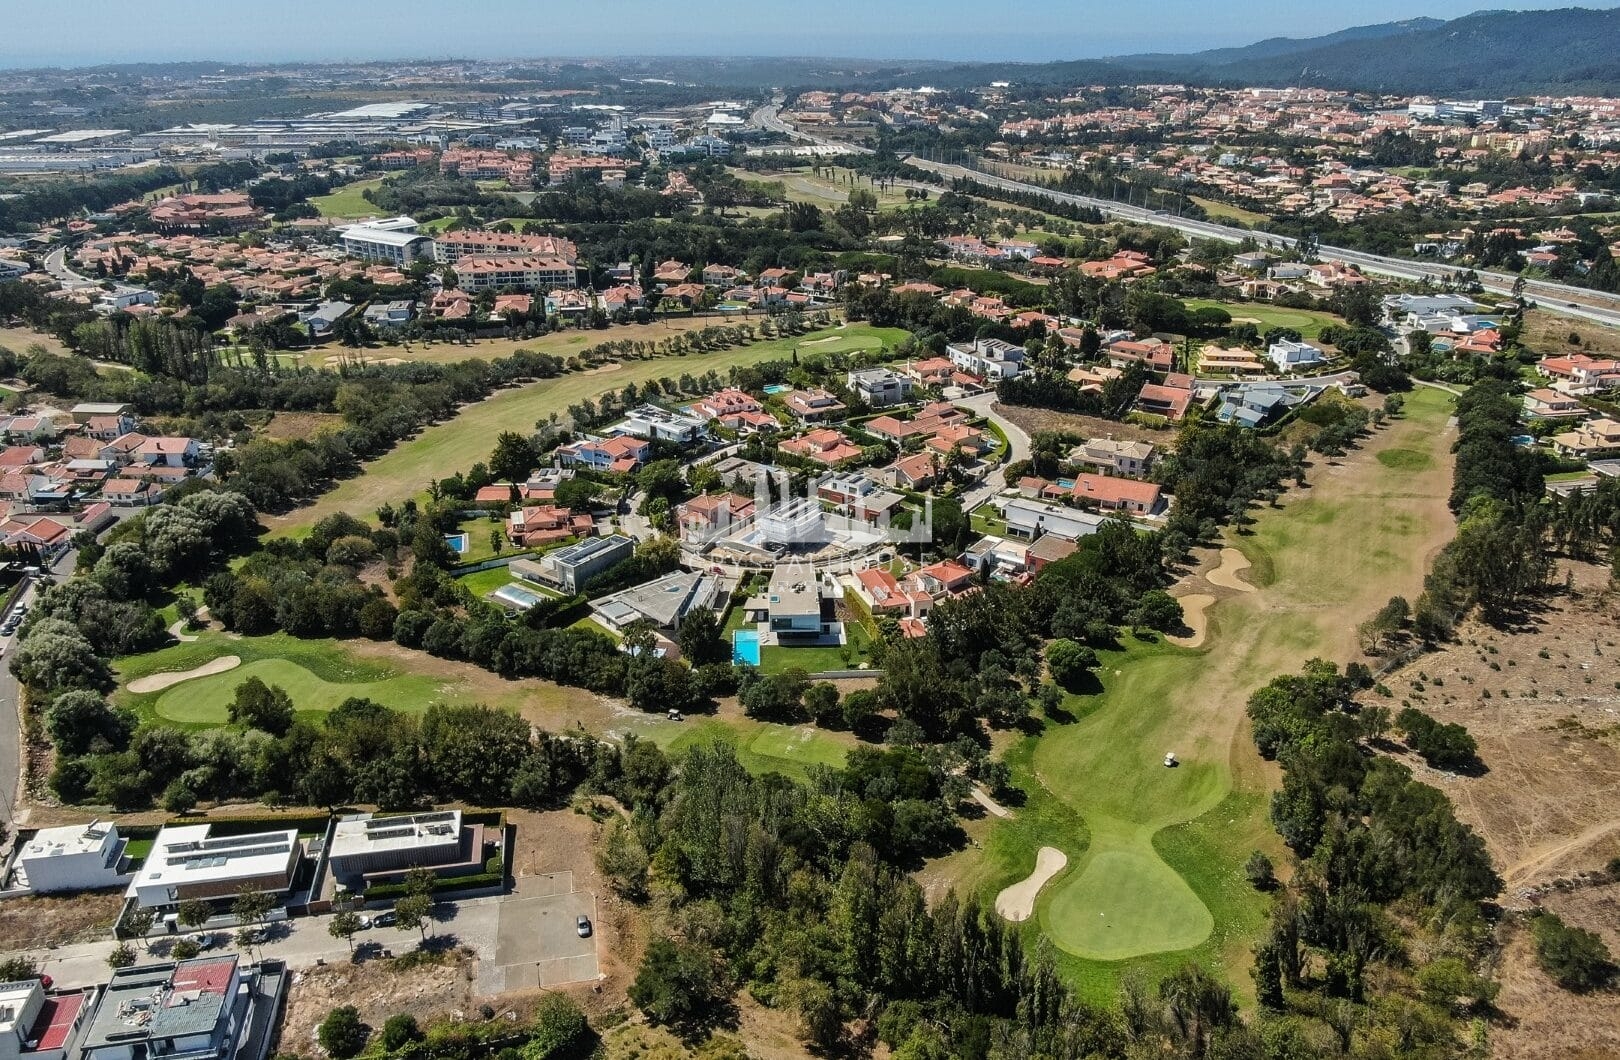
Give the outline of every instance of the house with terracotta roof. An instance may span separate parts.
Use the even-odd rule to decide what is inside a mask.
[[[782,402],[789,413],[802,422],[808,423],[821,422],[838,417],[847,411],[847,407],[832,394],[824,389],[813,388],[808,390],[794,390],[782,396]]]
[[[72,526],[49,517],[30,518],[26,517],[12,517],[0,526],[0,541],[9,546],[28,545],[39,547],[48,557],[69,547],[75,530]]]
[[[1523,398],[1526,418],[1534,420],[1571,420],[1584,418],[1588,413],[1587,408],[1577,399],[1567,394],[1547,388],[1538,388],[1525,394]]]
[[[754,499],[727,491],[723,493],[698,495],[676,507],[676,522],[685,534],[705,534],[728,527],[752,516],[755,510]]]
[[[1590,420],[1571,431],[1556,435],[1550,440],[1554,451],[1563,456],[1589,460],[1620,456],[1620,423],[1604,416]]]
[[[901,457],[875,474],[878,480],[893,488],[911,490],[922,490],[934,485],[936,470],[936,455],[931,452],[921,452]]]
[[[919,588],[906,588],[886,568],[874,567],[855,572],[851,580],[855,593],[875,615],[884,614],[925,620],[934,602],[932,595]]]
[[[1103,510],[1128,512],[1144,516],[1158,515],[1165,506],[1161,488],[1158,484],[1120,476],[1083,473],[1076,476],[1070,492],[1074,501],[1084,506],[1093,505]]]
[[[556,456],[565,465],[576,465],[614,473],[630,473],[638,470],[651,452],[651,443],[643,439],[623,435],[605,439],[586,439],[559,447]]]
[[[778,448],[782,451],[830,466],[862,456],[864,451],[841,432],[830,428],[820,428],[795,438],[791,438],[779,443]]]
[[[908,587],[926,594],[937,601],[943,598],[962,595],[975,589],[974,570],[953,559],[947,559],[921,568],[907,576],[904,583]]]
[[[108,479],[101,485],[100,498],[110,504],[120,506],[147,506],[159,503],[164,499],[166,492],[161,486],[150,481],[131,478]]]
[[[1171,422],[1181,422],[1191,405],[1194,392],[1191,377],[1181,373],[1169,373],[1164,384],[1148,383],[1143,385],[1134,404],[1135,411],[1163,417]]]
[[[925,445],[930,449],[943,454],[955,451],[976,457],[987,451],[991,446],[984,433],[976,428],[962,424],[954,424],[942,428],[926,440]]]
[[[148,437],[137,446],[133,454],[134,462],[150,467],[190,468],[195,467],[201,458],[200,444],[196,439],[188,437]]]
[[[1586,354],[1578,353],[1564,356],[1544,357],[1537,365],[1538,371],[1547,378],[1556,381],[1572,392],[1589,393],[1620,387],[1620,359],[1596,358]]]
[[[1256,352],[1240,347],[1225,347],[1209,344],[1200,351],[1198,358],[1198,370],[1203,373],[1238,374],[1251,374],[1265,372],[1265,364]]]
[[[515,508],[508,516],[506,536],[515,546],[530,547],[572,537],[588,537],[594,533],[594,521],[589,513],[573,513],[568,509],[550,505]]]
[[[688,264],[675,259],[669,259],[655,266],[653,272],[653,278],[656,282],[666,284],[685,284],[693,268]]]
[[[907,364],[902,371],[920,385],[941,387],[949,384],[957,367],[948,358],[936,357]]]

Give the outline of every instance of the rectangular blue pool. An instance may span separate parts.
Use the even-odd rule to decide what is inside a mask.
[[[463,533],[445,534],[445,540],[450,549],[459,555],[463,555],[467,553],[469,546],[469,534]]]
[[[769,385],[763,388],[764,392],[771,395],[775,395],[789,392],[793,390],[793,386],[786,384]]]
[[[751,665],[756,667],[760,665],[760,637],[757,631],[740,629],[733,632],[733,663]]]

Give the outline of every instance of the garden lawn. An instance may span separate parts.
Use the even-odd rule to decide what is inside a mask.
[[[319,717],[350,697],[372,698],[396,710],[416,712],[435,702],[462,702],[463,697],[454,684],[356,657],[339,640],[301,640],[280,633],[261,637],[233,637],[205,632],[197,642],[179,644],[158,651],[118,661],[118,702],[135,710],[146,721],[158,720],[189,728],[205,728],[229,724],[228,707],[237,686],[251,676],[286,689],[299,713]],[[125,686],[134,678],[160,673],[192,670],[216,658],[234,654],[243,660],[240,666],[222,673],[185,680],[159,692],[134,695]]]
[[[367,190],[375,190],[383,184],[383,177],[375,177],[354,182],[343,186],[324,196],[312,197],[309,201],[323,217],[342,218],[358,218],[381,215],[379,208],[364,198],[362,193]]]
[[[841,329],[829,329],[803,337],[772,340],[723,351],[631,361],[588,372],[573,373],[500,392],[466,407],[450,420],[428,427],[367,465],[359,476],[342,482],[311,505],[265,520],[279,533],[303,531],[327,515],[340,511],[367,518],[381,505],[423,495],[429,480],[446,477],[487,458],[500,431],[529,432],[551,412],[562,414],[567,406],[634,382],[713,370],[724,376],[728,369],[791,357],[794,348],[818,337],[834,337],[839,349],[861,344],[872,350],[899,342],[906,334],[903,330],[854,325]]]
[[[1450,395],[1425,388],[1407,396],[1407,417],[1393,422],[1336,465],[1319,459],[1309,472],[1312,489],[1292,491],[1279,508],[1256,510],[1252,531],[1229,539],[1252,563],[1243,576],[1256,590],[1245,594],[1222,589],[1208,612],[1207,640],[1197,651],[1123,636],[1120,650],[1101,653],[1100,693],[1070,696],[1064,707],[1072,715],[1012,744],[1005,757],[1026,800],[1009,819],[992,821],[979,849],[953,855],[934,869],[945,883],[993,895],[1031,873],[1039,846],[1052,845],[1069,856],[1067,869],[1044,887],[1025,932],[1049,937],[1069,978],[1093,1000],[1113,998],[1127,969],[1161,977],[1187,959],[1220,969],[1241,996],[1250,995],[1247,963],[1270,901],[1245,883],[1242,863],[1258,848],[1280,861],[1284,852],[1266,817],[1269,790],[1276,784],[1275,767],[1257,758],[1244,717],[1244,703],[1255,688],[1319,655],[1343,664],[1356,656],[1355,624],[1393,596],[1418,593],[1429,558],[1454,532],[1446,501],[1450,485]],[[1409,450],[1430,459],[1423,467],[1394,467],[1377,456],[1390,450]],[[1181,764],[1172,770],[1161,763],[1173,751]]]
[[[1299,331],[1305,341],[1318,340],[1323,326],[1341,326],[1344,322],[1333,314],[1319,311],[1285,308],[1262,303],[1237,303],[1196,298],[1185,300],[1189,310],[1215,306],[1230,313],[1234,322],[1254,321],[1261,334],[1273,328],[1290,328]]]
[[[740,764],[756,775],[777,772],[802,781],[807,780],[811,766],[841,767],[849,750],[858,744],[851,734],[826,731],[809,725],[792,726],[761,722],[743,717],[696,718],[675,722],[653,714],[631,720],[627,728],[638,736],[653,740],[670,753],[678,753],[693,746],[726,743],[735,748]]]

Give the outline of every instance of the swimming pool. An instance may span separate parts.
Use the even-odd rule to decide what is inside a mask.
[[[760,665],[760,638],[757,631],[740,629],[733,632],[733,664],[748,664],[756,667]]]
[[[464,554],[468,551],[469,541],[469,535],[466,533],[458,533],[454,534],[445,534],[445,541],[450,548],[459,555]]]
[[[774,384],[763,388],[765,393],[775,395],[789,392],[794,388],[790,385],[786,384]]]
[[[508,603],[525,610],[531,608],[545,599],[543,595],[515,583],[501,587],[490,594],[494,599]]]

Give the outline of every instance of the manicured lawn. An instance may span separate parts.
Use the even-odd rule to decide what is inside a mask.
[[[651,739],[674,754],[700,744],[728,743],[736,749],[740,763],[755,774],[778,772],[800,780],[807,780],[810,766],[842,767],[848,750],[858,743],[850,734],[829,732],[809,725],[791,726],[760,722],[745,718],[693,718],[677,723],[651,714],[632,721],[628,727],[639,736]]]
[[[181,644],[144,655],[118,661],[119,702],[136,710],[145,720],[161,720],[185,727],[201,728],[228,724],[227,707],[238,685],[252,676],[285,688],[299,712],[314,716],[326,713],[350,696],[371,698],[400,711],[421,711],[434,702],[462,701],[457,688],[434,677],[360,659],[337,640],[302,640],[281,634],[259,637],[231,637],[207,632],[198,642]],[[188,671],[221,656],[240,656],[242,665],[223,673],[189,679],[158,692],[134,695],[125,686],[134,678],[165,672]]]
[[[795,668],[812,673],[860,668],[861,663],[866,660],[870,652],[871,642],[865,628],[855,621],[844,622],[847,644],[841,647],[804,646],[800,647],[763,646],[761,650],[760,670],[766,674],[778,673]],[[729,645],[729,628],[726,634]]]
[[[1252,564],[1244,577],[1257,588],[1248,593],[1225,592],[1207,613],[1208,637],[1199,650],[1123,637],[1119,649],[1102,653],[1100,693],[1070,696],[1064,708],[1073,716],[1011,745],[1005,757],[1027,800],[985,831],[981,849],[951,856],[940,870],[957,888],[977,889],[988,898],[1030,874],[1040,845],[1064,850],[1070,865],[1043,889],[1025,932],[1049,937],[1067,976],[1093,1000],[1113,998],[1128,969],[1160,977],[1187,959],[1221,971],[1241,997],[1250,995],[1247,963],[1271,900],[1246,885],[1241,866],[1253,850],[1264,850],[1281,863],[1284,852],[1267,819],[1269,792],[1276,782],[1275,767],[1258,760],[1243,721],[1243,705],[1254,688],[1318,655],[1344,663],[1355,656],[1354,624],[1397,592],[1408,597],[1420,589],[1426,556],[1453,532],[1445,501],[1449,488],[1449,395],[1422,389],[1408,396],[1407,415],[1376,434],[1337,468],[1312,472],[1313,489],[1291,493],[1281,508],[1256,510],[1252,533],[1228,537]],[[1428,459],[1397,458],[1395,468],[1374,454],[1405,449]],[[1161,763],[1172,750],[1182,764],[1172,770]]]
[[[1189,310],[1213,306],[1229,311],[1235,324],[1252,320],[1262,334],[1273,328],[1291,328],[1300,332],[1304,340],[1316,340],[1324,326],[1342,324],[1342,320],[1331,313],[1278,307],[1263,303],[1237,303],[1195,298],[1186,300]]]
[[[567,406],[634,382],[640,385],[649,379],[715,370],[723,377],[730,368],[791,357],[795,344],[803,348],[806,337],[773,340],[736,349],[623,363],[604,370],[566,375],[501,392],[467,407],[452,419],[428,428],[367,465],[361,475],[345,481],[314,504],[268,522],[281,533],[312,525],[327,514],[342,511],[366,518],[384,502],[398,502],[423,493],[430,478],[442,478],[487,458],[497,434],[505,430],[528,432],[551,412],[563,413]],[[848,348],[851,344],[866,343],[869,349],[898,342],[906,334],[901,330],[854,325],[807,337],[834,337],[826,348]]]
[[[323,217],[344,218],[357,218],[382,215],[379,208],[362,197],[362,193],[367,190],[375,190],[382,185],[383,177],[375,177],[354,182],[336,189],[328,195],[313,197],[309,201]]]

